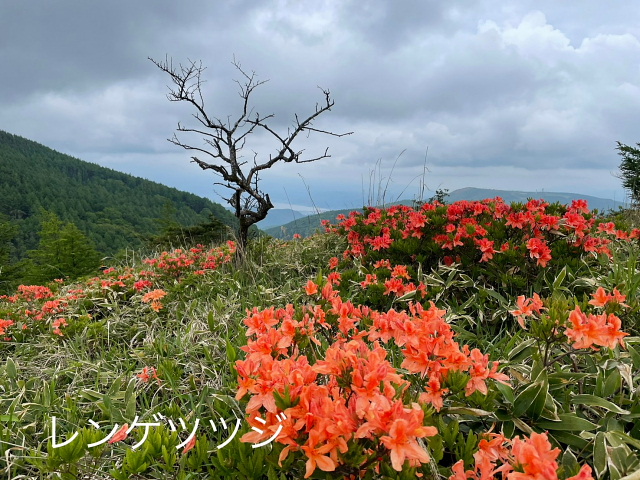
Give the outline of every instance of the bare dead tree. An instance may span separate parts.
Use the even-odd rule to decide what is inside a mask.
[[[321,89],[324,99],[323,103],[317,104],[313,113],[301,121],[296,113],[293,125],[284,136],[276,132],[267,123],[274,115],[259,115],[250,106],[250,98],[255,89],[268,81],[258,81],[255,72],[247,73],[235,59],[232,63],[242,76],[242,81],[236,80],[242,102],[242,111],[233,121],[230,115],[225,122],[207,112],[202,92],[202,75],[205,69],[201,63],[189,60],[187,64],[174,67],[172,60],[167,57],[163,63],[149,58],[158,68],[169,75],[173,84],[167,97],[170,101],[190,103],[197,111],[193,116],[199,125],[195,128],[186,127],[179,123],[176,131],[200,134],[209,148],[201,148],[181,141],[175,133],[169,141],[185,149],[200,152],[206,160],[193,156],[191,160],[204,170],[211,170],[223,180],[215,183],[231,190],[230,198],[224,198],[232,207],[239,222],[239,251],[243,252],[247,244],[249,227],[267,216],[269,210],[275,208],[268,195],[259,189],[260,174],[280,162],[308,163],[330,157],[327,149],[320,155],[303,158],[304,150],[295,151],[292,145],[298,136],[304,132],[314,132],[340,137],[354,132],[339,134],[312,127],[315,119],[334,106],[329,90]],[[254,151],[253,160],[249,166],[241,154],[248,137],[257,130],[264,130],[277,140],[277,151],[262,159]]]

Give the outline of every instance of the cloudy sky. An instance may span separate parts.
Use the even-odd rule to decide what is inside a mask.
[[[625,195],[615,174],[621,159],[615,152],[616,141],[633,145],[640,140],[640,10],[623,1],[493,0],[300,1],[114,0],[99,2],[76,0],[0,0],[0,129],[32,139],[67,154],[221,201],[212,184],[217,178],[189,162],[190,153],[168,142],[179,122],[193,127],[192,108],[166,100],[170,78],[147,59],[171,57],[175,65],[197,59],[205,66],[203,94],[210,115],[224,119],[236,117],[241,107],[233,56],[245,70],[267,81],[251,97],[254,112],[273,115],[272,128],[284,134],[297,114],[305,118],[323,98],[319,86],[330,90],[336,106],[319,118],[314,127],[352,135],[340,138],[317,134],[302,137],[296,147],[315,157],[328,147],[331,158],[303,165],[284,165],[266,172],[261,183],[278,207],[350,208],[381,199],[416,198],[424,181],[426,198],[438,188],[476,187],[514,190],[575,192],[622,200]],[[245,158],[267,158],[274,146],[266,136],[255,135],[245,144]],[[201,136],[182,134],[183,142],[203,147]]]

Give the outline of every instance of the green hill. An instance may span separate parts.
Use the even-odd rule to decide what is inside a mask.
[[[207,199],[153,182],[109,169],[71,157],[24,138],[0,130],[0,220],[7,217],[19,230],[13,240],[11,256],[14,260],[22,259],[28,250],[37,248],[40,223],[40,212],[43,208],[56,213],[63,221],[75,223],[93,242],[101,254],[112,255],[124,248],[138,248],[143,245],[145,237],[159,233],[162,225],[175,224],[190,226],[207,222],[212,215],[228,226],[236,224],[233,215],[221,206]]]

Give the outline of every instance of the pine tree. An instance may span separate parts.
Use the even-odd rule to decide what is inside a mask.
[[[41,225],[39,249],[28,252],[30,261],[26,276],[29,282],[38,284],[47,282],[57,278],[75,279],[83,275],[89,274],[97,270],[100,265],[100,256],[91,242],[78,228],[75,224],[70,222],[64,223],[52,212],[43,212],[43,218]]]
[[[631,201],[634,206],[640,206],[640,148],[633,147],[617,142],[617,150],[622,159],[620,166],[620,172],[618,176],[622,181],[623,187],[630,192]],[[640,142],[636,145],[640,147]]]
[[[0,215],[0,294],[5,294],[9,292],[14,281],[16,272],[15,266],[11,264],[11,259],[12,241],[19,231],[16,225],[9,221],[9,218],[3,215]]]

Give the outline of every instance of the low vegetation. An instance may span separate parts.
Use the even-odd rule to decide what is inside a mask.
[[[493,199],[477,202],[427,203],[415,208],[399,206],[343,216],[324,233],[287,242],[269,238],[253,239],[241,265],[234,259],[234,242],[164,251],[144,258],[124,257],[97,276],[74,282],[59,280],[43,285],[21,285],[15,293],[0,297],[0,349],[4,361],[0,366],[0,469],[7,478],[80,478],[401,479],[633,479],[640,468],[640,402],[636,393],[640,384],[638,231],[629,215],[613,220],[594,216],[583,201],[566,206],[538,201],[512,205]]]

